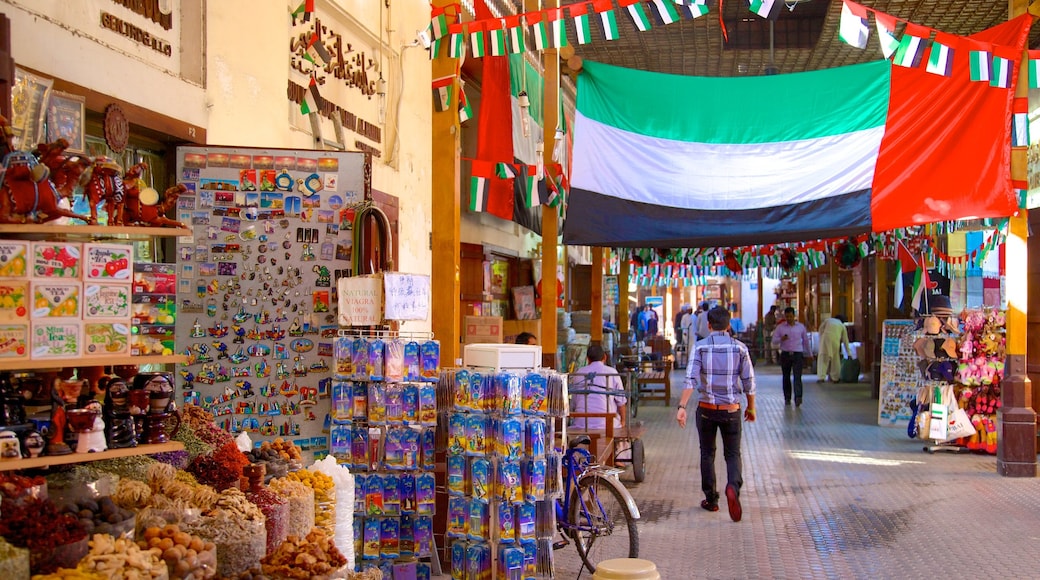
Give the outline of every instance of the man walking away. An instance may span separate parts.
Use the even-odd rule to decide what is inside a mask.
[[[710,308],[710,304],[706,301],[701,303],[701,310],[698,315],[695,331],[697,335],[697,341],[706,338],[711,332],[709,323],[707,317],[707,313]]]
[[[846,352],[851,352],[847,329],[844,315],[840,315],[824,320],[819,327],[819,354],[817,364],[817,375],[819,383],[829,379],[834,383],[840,382],[841,373],[842,347],[844,346]]]
[[[792,397],[792,387],[796,407],[800,407],[803,399],[802,371],[807,360],[811,361],[813,357],[806,327],[795,319],[795,308],[787,307],[784,311],[784,321],[778,324],[773,333],[772,345],[780,350],[780,363],[783,376],[782,382],[785,405],[790,405]]]
[[[771,364],[775,362],[775,351],[772,345],[772,335],[778,323],[777,316],[778,305],[773,304],[768,312],[763,319],[763,326],[764,334],[763,338],[767,351],[766,361]]]
[[[719,494],[716,489],[715,458],[717,433],[721,431],[727,472],[727,484],[725,490],[729,514],[733,521],[741,521],[742,509],[739,497],[743,481],[741,469],[741,395],[746,396],[747,402],[743,417],[746,422],[755,421],[755,382],[754,371],[747,347],[729,335],[730,315],[724,307],[716,307],[707,312],[711,332],[708,337],[698,342],[692,351],[684,388],[676,417],[680,427],[685,428],[687,420],[687,403],[696,390],[695,423],[699,434],[701,483],[705,498],[700,505],[706,511],[718,511]]]

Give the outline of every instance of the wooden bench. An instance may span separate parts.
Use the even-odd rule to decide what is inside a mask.
[[[657,400],[664,401],[666,406],[670,405],[671,395],[670,373],[672,364],[670,355],[660,361],[653,361],[641,363],[637,376],[640,400],[652,401]]]

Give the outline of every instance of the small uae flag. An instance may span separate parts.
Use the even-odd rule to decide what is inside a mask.
[[[491,48],[491,56],[504,56],[506,52],[505,30],[499,24],[498,26],[500,27],[489,30],[489,40]]]
[[[975,46],[969,53],[969,77],[971,81],[982,82],[989,82],[991,78],[991,67],[992,63],[990,51],[981,46]]]
[[[652,26],[642,1],[638,0],[619,0],[619,6],[627,9],[628,13],[637,29],[642,32],[650,30]]]
[[[448,20],[443,8],[434,8],[435,12],[439,11],[439,14],[435,14],[431,22],[430,28],[433,39],[439,39],[448,33]]]
[[[432,60],[436,59],[440,52],[441,47],[443,43],[444,39],[440,38],[441,39],[433,39],[430,44],[430,59]]]
[[[1028,62],[1028,86],[1033,89],[1040,88],[1040,50],[1027,50]]]
[[[549,47],[548,33],[545,22],[541,13],[532,13],[527,15],[528,22],[531,27],[535,44],[535,50],[544,50]]]
[[[653,4],[660,21],[665,25],[673,23],[679,20],[680,18],[678,11],[675,6],[675,0],[653,0]]]
[[[1015,98],[1013,102],[1012,135],[1012,147],[1027,147],[1029,143],[1028,98]]]
[[[524,200],[525,207],[530,208],[537,207],[540,203],[537,186],[538,176],[538,166],[521,164],[519,173],[523,178],[520,182]]]
[[[844,0],[840,18],[839,33],[840,39],[851,46],[861,49],[866,48],[869,35],[869,28],[867,18],[867,12],[865,7],[850,0]]]
[[[992,71],[990,81],[991,87],[1004,88],[1010,88],[1011,84],[1014,52],[1008,52],[1001,49],[1004,47],[994,47],[994,53],[992,61]]]
[[[926,68],[926,72],[947,77],[951,76],[952,72],[952,64],[954,56],[954,49],[951,47],[956,40],[955,36],[939,32],[932,43]]]
[[[473,58],[481,58],[486,55],[485,48],[483,24],[476,22],[470,23],[470,44]]]
[[[570,9],[570,14],[574,22],[576,41],[580,46],[591,42],[591,31],[587,3],[578,4],[572,5]]]
[[[459,101],[459,115],[460,123],[463,123],[472,118],[472,108],[464,89],[460,82]]]
[[[488,161],[473,160],[471,168],[470,189],[470,210],[474,212],[486,212],[488,208],[488,200],[490,183],[490,179],[493,174],[493,163]]]
[[[433,99],[435,110],[439,112],[448,111],[451,100],[451,88],[455,75],[450,75],[433,80],[432,84],[433,94]]]
[[[917,67],[920,63],[926,38],[929,36],[930,32],[927,28],[908,24],[901,39],[893,58],[893,64],[904,67],[909,68]]]
[[[331,60],[331,58],[323,43],[319,39],[315,32],[309,39],[304,58],[313,64],[318,65],[323,65]]]
[[[780,0],[751,0],[749,6],[749,10],[762,18],[775,19],[779,16],[780,9],[783,4]]]
[[[620,37],[614,9],[611,0],[594,0],[593,9],[600,15],[600,19],[604,34],[605,40],[616,40]]]
[[[316,80],[313,76],[310,79],[308,90],[304,93],[304,97],[301,106],[301,112],[303,115],[307,115],[318,112],[318,106],[321,101],[320,93],[319,93]]]
[[[465,48],[464,37],[465,32],[463,24],[453,24],[449,26],[449,57],[458,59],[464,57],[464,46]]]
[[[686,13],[686,16],[691,19],[695,19],[708,14],[709,10],[707,4],[707,0],[693,0],[695,1],[683,5],[683,9]]]
[[[314,0],[306,0],[300,4],[291,14],[294,19],[302,16],[304,22],[309,21],[314,10]]]
[[[512,163],[499,162],[496,165],[495,175],[501,179],[512,179],[516,177],[517,173]]]
[[[553,15],[549,22],[549,41],[552,47],[559,48],[567,46],[566,30],[565,21],[563,17],[563,11],[560,7],[548,13]]]
[[[876,27],[883,56],[886,60],[892,57],[900,45],[900,41],[894,37],[894,33],[896,22],[894,18],[886,14],[874,12]]]
[[[509,53],[514,54],[523,53],[526,49],[524,32],[525,27],[520,21],[520,17],[514,16],[506,19],[507,24],[508,46]]]

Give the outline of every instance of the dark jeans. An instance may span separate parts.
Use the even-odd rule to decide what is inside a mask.
[[[701,483],[705,498],[712,502],[717,502],[719,497],[716,487],[715,460],[717,432],[722,432],[723,452],[727,468],[727,483],[736,485],[738,491],[742,486],[741,459],[741,411],[714,410],[696,407],[696,424],[699,436]]]
[[[804,363],[804,354],[800,352],[780,352],[780,363],[783,375],[782,385],[785,402],[790,402],[792,397],[792,385],[796,402],[802,401],[803,391],[802,375]],[[793,386],[792,383],[792,373],[793,375]]]

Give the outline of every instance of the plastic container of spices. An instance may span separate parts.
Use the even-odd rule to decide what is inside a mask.
[[[289,504],[286,500],[263,484],[266,469],[264,465],[258,464],[252,464],[245,467],[243,472],[248,481],[247,498],[259,508],[266,518],[267,545],[266,550],[268,554],[276,550],[287,537],[289,524]]]

